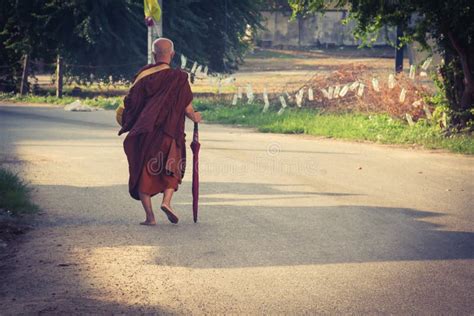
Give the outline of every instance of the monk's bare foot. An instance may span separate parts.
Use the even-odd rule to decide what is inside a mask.
[[[143,221],[145,222],[141,222],[140,225],[150,226],[154,226],[156,225],[156,221]]]
[[[167,216],[169,221],[174,224],[177,224],[179,220],[177,216],[175,215],[170,207],[164,204],[161,205],[161,209]]]

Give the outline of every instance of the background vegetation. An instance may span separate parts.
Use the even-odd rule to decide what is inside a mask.
[[[0,208],[15,216],[23,214],[30,213],[37,211],[38,207],[30,201],[30,189],[19,176],[4,168],[0,168]]]
[[[432,120],[421,119],[414,126],[410,126],[403,121],[391,117],[387,114],[375,113],[371,114],[361,113],[329,113],[316,109],[289,109],[279,116],[276,111],[262,112],[262,106],[255,104],[239,104],[232,106],[220,101],[196,100],[195,107],[202,112],[206,122],[211,122],[238,125],[257,128],[260,132],[267,132],[297,134],[304,134],[349,140],[368,141],[386,144],[394,144],[415,145],[431,149],[446,149],[453,152],[474,154],[474,138],[468,135],[451,135],[447,137],[442,134],[442,129],[439,124],[440,115],[435,112]]]
[[[3,0],[0,4],[0,87],[1,91],[17,91],[22,69],[21,62],[24,54],[28,54],[33,61],[41,61],[47,64],[55,62],[58,54],[63,57],[66,65],[66,73],[83,82],[102,80],[103,82],[129,80],[141,65],[146,64],[147,31],[144,21],[143,0]],[[192,59],[209,65],[211,70],[222,72],[236,69],[250,43],[244,39],[247,31],[260,27],[260,10],[263,2],[259,0],[242,0],[238,1],[220,0],[174,0],[164,2],[163,13],[164,36],[168,36],[176,41],[177,50]]]
[[[392,0],[388,1],[370,0],[289,0],[295,16],[324,10],[329,7],[347,7],[350,13],[349,18],[357,22],[355,36],[363,40],[365,44],[370,44],[374,35],[385,25],[398,27],[402,32],[400,45],[413,41],[421,43],[425,49],[431,50],[433,46],[444,58],[444,64],[440,70],[443,80],[445,95],[451,111],[451,127],[455,129],[464,129],[474,118],[473,110],[474,105],[474,6],[471,0]],[[436,45],[428,45],[431,40]]]

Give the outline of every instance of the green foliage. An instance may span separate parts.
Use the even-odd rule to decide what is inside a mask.
[[[261,11],[263,2],[259,0],[241,0],[237,1],[225,0],[176,0],[174,1],[165,1],[163,11],[164,36],[175,40],[177,49],[192,59],[209,64],[212,70],[220,72],[229,72],[236,69],[240,63],[251,42],[246,36],[248,31],[252,31],[261,26]]]
[[[235,106],[231,106],[225,101],[202,99],[195,99],[193,103],[196,110],[202,112],[206,122],[211,122],[229,124],[240,126],[255,127],[264,132],[313,135],[359,141],[364,140],[388,144],[400,144],[419,145],[427,148],[438,149],[447,149],[453,152],[469,154],[474,154],[474,137],[469,134],[462,135],[445,133],[441,123],[442,120],[449,120],[449,108],[445,105],[440,105],[436,107],[431,121],[421,119],[413,126],[409,126],[403,121],[392,118],[386,114],[336,113],[324,113],[316,109],[288,109],[282,115],[278,115],[275,108],[262,114],[262,104],[253,104],[239,103]],[[72,97],[66,97],[59,99],[53,96],[34,96],[30,95],[22,97],[14,94],[0,94],[0,101],[38,103],[45,103],[61,105],[69,104],[78,98]],[[91,99],[80,99],[83,103],[92,106],[113,110],[122,102],[122,97],[99,97]]]
[[[146,63],[147,33],[143,13],[143,0],[3,0],[0,5],[0,91],[12,91],[18,89],[18,80],[21,75],[21,59],[24,54],[29,54],[32,60],[40,59],[47,63],[55,63],[58,53],[62,56],[66,65],[65,74],[80,84],[99,80],[105,83],[130,80],[139,68]],[[207,64],[215,71],[230,71],[236,69],[251,42],[246,37],[247,31],[260,27],[262,0],[242,0],[235,2],[228,0],[175,0],[164,1],[163,16],[164,35],[172,38],[175,42],[177,50],[194,60]]]
[[[359,141],[370,141],[387,144],[397,144],[418,145],[432,149],[440,148],[461,153],[474,154],[474,137],[467,135],[453,135],[449,137],[444,136],[440,127],[425,120],[420,120],[413,126],[409,126],[405,122],[392,118],[385,114],[375,114],[371,115],[354,113],[322,113],[316,110],[289,109],[279,116],[274,110],[263,114],[261,105],[239,104],[235,106],[230,106],[218,101],[211,101],[201,100],[195,102],[195,107],[202,112],[204,121],[252,127],[256,127],[259,131],[266,132],[297,134],[304,134]]]
[[[260,114],[262,110],[261,106],[254,104],[250,105],[239,103],[235,106],[229,106],[225,103],[220,101],[210,101],[201,99],[193,100],[193,105],[197,111],[200,111],[204,113],[206,121],[213,122],[217,122],[229,124],[234,124],[248,126],[260,126],[268,124],[279,117],[275,112],[269,112],[264,115]]]
[[[0,56],[2,65],[9,65],[1,71],[9,77],[5,80],[10,86],[0,86],[2,91],[12,91],[18,84],[18,79],[21,74],[21,67],[20,62],[24,54],[28,54],[31,60],[41,60],[47,63],[55,63],[58,53],[62,56],[66,65],[65,74],[79,81],[101,80],[105,82],[123,80],[129,80],[141,65],[146,62],[146,27],[143,22],[143,1],[137,0],[38,0],[34,1],[22,0],[3,0],[0,9],[0,39],[1,51]]]
[[[427,95],[424,99],[427,104],[433,106],[435,110],[433,111],[432,116],[431,122],[442,128],[446,128],[447,127],[451,117],[451,112],[448,101],[446,97],[446,89],[445,84],[437,75],[433,75],[432,79],[435,84],[436,88],[436,92],[431,95]]]
[[[364,40],[371,42],[370,34],[375,34],[383,25],[396,26],[401,26],[405,32],[401,42],[407,43],[416,40],[429,49],[427,40],[431,37],[438,41],[442,50],[446,46],[451,46],[448,39],[445,35],[448,30],[456,34],[467,43],[471,41],[470,34],[474,33],[473,8],[470,0],[443,1],[419,0],[402,0],[390,1],[368,0],[288,0],[294,14],[300,14],[317,12],[336,7],[344,7],[349,9],[350,17],[357,22],[355,35]]]
[[[36,103],[42,103],[58,105],[67,105],[79,99],[77,97],[65,96],[62,98],[58,98],[54,96],[43,96],[29,95],[21,96],[16,94],[10,93],[0,93],[0,101],[11,102]],[[105,109],[109,110],[116,109],[123,101],[123,97],[106,97],[98,96],[100,97],[80,99],[83,104],[91,106]]]
[[[432,122],[437,125],[445,129],[447,134],[452,133],[460,132],[472,133],[474,130],[474,108],[460,111],[450,106],[449,102],[446,96],[448,93],[446,87],[447,85],[445,81],[440,80],[438,76],[434,75],[433,78],[436,88],[436,93],[425,97],[426,104],[432,105],[435,109],[432,115]],[[453,118],[463,118],[466,123],[460,128],[453,125]]]
[[[474,108],[474,79],[469,79],[474,77],[474,17],[474,7],[471,0],[442,1],[422,0],[403,0],[391,1],[369,0],[340,0],[336,1],[320,0],[289,0],[294,16],[323,10],[330,6],[344,6],[350,9],[350,17],[356,21],[355,36],[369,45],[373,40],[373,35],[385,25],[401,27],[405,35],[400,38],[402,44],[417,40],[426,49],[431,49],[429,41],[433,39],[436,43],[435,49],[445,58],[445,63],[441,70],[445,86],[445,95],[451,109],[452,125],[458,129],[462,128],[474,119],[470,111]]]
[[[40,48],[40,42],[44,35],[42,31],[43,26],[39,22],[37,18],[30,13],[40,10],[40,6],[37,1],[22,1],[4,0],[0,2],[0,91],[13,91],[19,83],[19,78],[21,78],[22,68],[22,57],[25,52],[31,52],[32,58],[40,58],[44,56],[40,53],[48,47],[43,43]],[[38,49],[33,51],[31,47],[38,47]]]
[[[67,65],[65,74],[89,81],[92,75],[95,80],[99,79],[108,82],[111,76],[114,81],[130,79],[136,71],[139,66],[144,64],[146,60],[146,27],[143,22],[143,1],[135,0],[39,0],[35,1],[19,0],[4,0],[2,4],[0,16],[8,15],[8,18],[0,23],[2,29],[1,38],[2,51],[9,57],[5,60],[9,65],[18,64],[23,54],[29,54],[32,60],[41,59],[48,63],[54,63],[58,54],[62,56]],[[5,58],[1,55],[3,64]],[[18,77],[18,71],[13,76]]]
[[[30,188],[21,180],[19,176],[3,168],[0,168],[0,208],[10,211],[14,215],[18,215],[38,211],[38,206],[31,202],[30,197]]]
[[[205,41],[204,43],[205,34],[207,31],[207,22],[193,10],[192,5],[198,4],[198,0],[176,0],[174,1],[163,1],[163,35],[173,40],[177,51],[192,59],[202,63],[208,60],[207,59],[204,49]],[[177,59],[176,62],[180,63]]]
[[[313,0],[306,1],[304,0],[288,0],[289,5],[293,12],[293,17],[296,17],[298,15],[304,15],[308,13],[321,12],[329,8],[330,5],[335,2],[338,3],[338,1]]]
[[[0,93],[0,101],[9,102],[16,103],[14,102],[37,103],[43,103],[54,104],[58,105],[67,104],[73,102],[76,98],[68,97],[58,98],[54,96],[42,96],[28,95],[22,96],[18,94],[12,93]]]
[[[123,103],[123,97],[102,97],[100,96],[95,98],[89,99],[84,100],[84,104],[91,106],[105,109],[110,110],[114,110],[120,105]]]
[[[111,75],[114,81],[121,80],[129,80],[141,65],[146,64],[146,27],[143,22],[143,1],[135,0],[104,0],[100,1],[92,0],[46,0],[44,20],[46,31],[51,41],[59,39],[57,50],[64,58],[66,63],[79,66],[73,66],[66,69],[69,74],[83,78],[87,78],[93,75],[95,79],[100,79],[108,82]]]

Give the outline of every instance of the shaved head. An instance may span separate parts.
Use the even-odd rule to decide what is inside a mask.
[[[174,44],[170,39],[166,38],[159,38],[153,42],[152,49],[153,55],[154,53],[155,62],[163,62],[170,63],[172,58],[173,58],[175,53],[174,50]]]

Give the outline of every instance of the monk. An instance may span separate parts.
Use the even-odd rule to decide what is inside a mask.
[[[159,193],[163,193],[161,209],[167,216],[169,221],[176,224],[179,218],[174,214],[171,204],[173,193],[177,191],[184,175],[186,160],[185,135],[184,130],[186,117],[198,124],[201,120],[201,114],[194,111],[192,104],[193,97],[186,72],[176,69],[171,69],[169,65],[175,54],[173,41],[166,38],[160,38],[153,43],[153,53],[155,64],[145,66],[140,70],[135,78],[134,83],[124,100],[125,107],[122,117],[122,127],[118,135],[129,132],[124,141],[124,149],[129,163],[129,192],[132,198],[140,200],[145,210],[146,218],[142,225],[157,225],[152,207],[151,197]]]

